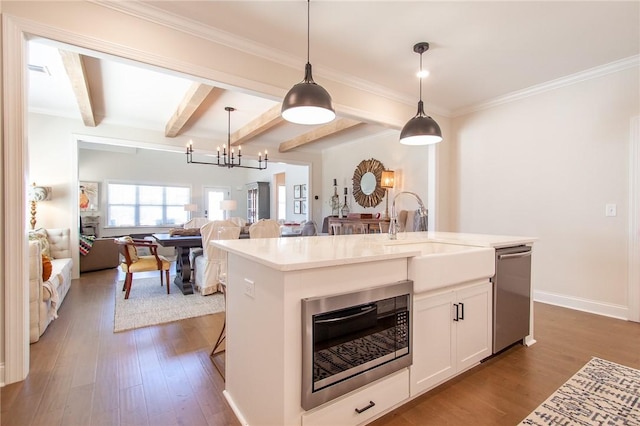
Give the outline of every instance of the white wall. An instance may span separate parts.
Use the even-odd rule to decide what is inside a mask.
[[[395,188],[389,191],[389,211],[391,211],[393,197],[400,191],[411,191],[417,193],[427,203],[429,179],[428,171],[429,155],[429,147],[423,146],[407,146],[399,144],[399,131],[390,130],[382,135],[359,140],[328,149],[323,152],[322,193],[321,197],[323,217],[331,214],[330,199],[334,192],[333,179],[337,179],[338,189],[341,204],[344,203],[344,187],[348,189],[348,202],[351,212],[373,213],[384,212],[386,203],[385,198],[378,206],[366,208],[358,205],[353,197],[353,173],[361,161],[373,158],[381,162],[387,170],[395,170]],[[411,198],[399,197],[396,204],[397,208],[417,209],[417,203]]]
[[[636,67],[554,90],[455,119],[453,125],[456,138],[452,164],[457,192],[454,198],[457,228],[461,232],[533,236],[540,237],[534,248],[534,281],[536,298],[572,307],[626,318],[628,305],[627,248],[629,233],[628,201],[630,121],[640,112],[638,71]],[[605,217],[605,206],[609,202],[617,205],[617,217]]]

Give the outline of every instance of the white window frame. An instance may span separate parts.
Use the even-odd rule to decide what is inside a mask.
[[[190,185],[186,185],[159,183],[150,183],[107,181],[106,184],[106,219],[105,228],[133,228],[144,227],[148,228],[159,227],[172,227],[177,225],[177,223],[167,223],[167,208],[170,207],[184,206],[184,204],[166,204],[166,188],[173,188],[188,189],[188,200],[191,200],[192,193],[192,189]],[[157,205],[162,207],[162,223],[155,225],[140,225],[140,207],[144,205],[139,203],[139,187],[144,187],[151,186],[163,188],[163,205]],[[136,204],[112,204],[109,199],[109,187],[112,185],[126,185],[136,187]],[[135,217],[133,225],[109,225],[110,221],[110,207],[113,206],[131,206],[135,207]]]

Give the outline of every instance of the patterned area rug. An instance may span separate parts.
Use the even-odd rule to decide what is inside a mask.
[[[611,425],[640,426],[640,370],[631,368],[595,357],[572,377],[524,420],[519,424],[524,425]]]
[[[114,332],[122,331],[170,322],[224,311],[224,296],[220,293],[204,296],[199,294],[183,295],[178,287],[173,284],[174,276],[170,278],[171,286],[171,294],[167,295],[165,286],[160,286],[159,277],[153,278],[134,278],[129,299],[124,299],[125,292],[122,291],[123,281],[117,282],[115,294],[115,311]]]

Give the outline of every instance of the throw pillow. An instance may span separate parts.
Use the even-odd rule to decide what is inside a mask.
[[[29,231],[29,241],[38,241],[41,249],[41,254],[50,258],[52,258],[50,251],[50,245],[47,236],[46,230],[41,228],[33,231]]]
[[[138,256],[136,247],[132,245],[127,245],[127,249],[129,254],[129,256],[132,262],[136,262],[139,260],[139,256]],[[125,236],[119,239],[119,240],[123,242],[134,243],[133,239],[129,236]]]
[[[42,278],[43,282],[47,281],[50,277],[52,272],[52,264],[50,258],[44,255],[42,255]]]

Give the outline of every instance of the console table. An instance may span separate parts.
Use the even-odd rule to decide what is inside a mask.
[[[333,235],[331,224],[337,223],[342,224],[342,226],[348,225],[363,224],[367,227],[367,233],[372,233],[372,231],[376,233],[380,233],[380,223],[390,223],[390,219],[377,219],[371,218],[367,219],[363,218],[348,218],[328,217],[328,231],[329,235]]]

